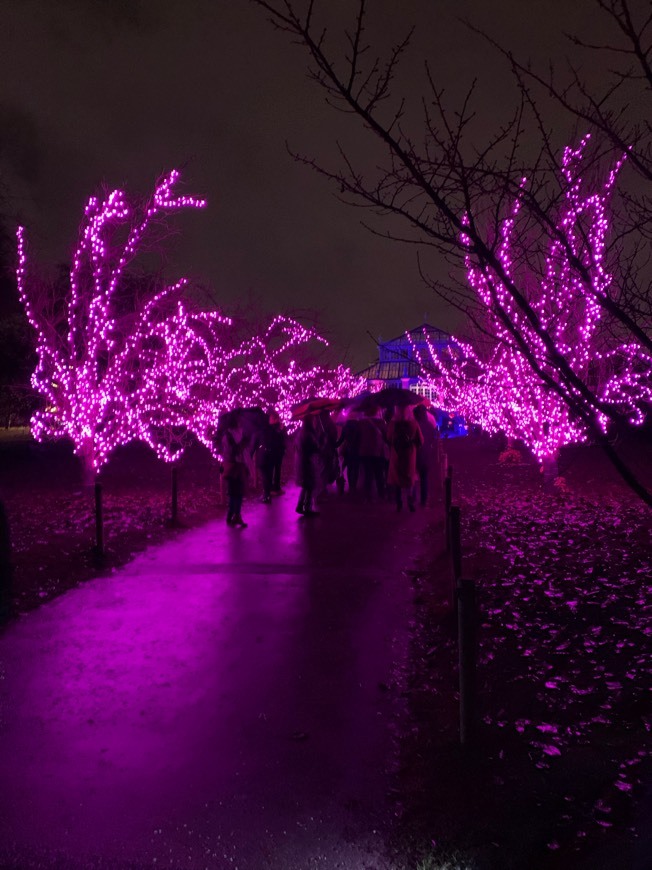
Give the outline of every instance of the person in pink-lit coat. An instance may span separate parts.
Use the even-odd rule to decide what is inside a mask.
[[[418,478],[417,465],[417,449],[423,445],[423,436],[420,428],[414,418],[411,409],[407,407],[397,407],[387,430],[387,440],[390,447],[390,454],[388,478],[388,485],[396,487],[396,499],[397,511],[402,510],[403,502],[402,494],[405,490],[409,511],[415,511],[414,486]]]

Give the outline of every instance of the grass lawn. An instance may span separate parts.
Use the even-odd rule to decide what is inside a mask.
[[[25,441],[25,442],[33,440],[29,425],[20,427],[0,428],[0,445],[7,443]]]
[[[652,512],[628,493],[592,448],[568,450],[559,467],[565,482],[548,492],[535,465],[524,458],[520,465],[501,465],[497,448],[472,438],[448,442],[446,449],[453,468],[454,496],[462,514],[463,576],[475,578],[479,605],[478,646],[479,715],[477,744],[462,751],[458,739],[456,619],[447,605],[449,565],[444,553],[442,519],[433,531],[431,560],[412,576],[417,612],[410,671],[404,678],[410,726],[401,740],[397,793],[399,797],[398,851],[412,853],[414,866],[428,868],[568,868],[588,870],[646,867],[643,840],[650,846],[649,795],[650,671],[652,592]],[[649,455],[636,444],[632,452],[645,476]]]

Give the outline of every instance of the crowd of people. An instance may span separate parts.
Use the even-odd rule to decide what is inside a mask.
[[[428,501],[437,459],[438,428],[434,418],[422,404],[414,407],[407,405],[387,411],[372,406],[363,411],[344,410],[333,415],[328,409],[304,415],[298,430],[291,439],[276,412],[272,412],[261,424],[248,431],[236,414],[220,432],[218,447],[223,457],[223,472],[227,487],[227,525],[245,527],[242,508],[246,483],[255,465],[262,483],[262,502],[271,504],[272,494],[281,494],[281,471],[286,453],[293,452],[299,496],[296,511],[305,518],[317,516],[316,504],[332,485],[341,493],[358,494],[363,501],[393,499],[398,512],[406,505],[409,511],[416,511],[417,500],[424,508]],[[287,451],[290,440],[294,451]]]

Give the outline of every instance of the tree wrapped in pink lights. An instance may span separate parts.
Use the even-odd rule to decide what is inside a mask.
[[[420,274],[438,296],[476,322],[485,318],[482,302],[468,285],[458,280],[469,254],[490,285],[501,285],[511,300],[504,310],[491,300],[502,331],[546,387],[566,402],[572,423],[597,443],[625,483],[650,506],[652,493],[604,430],[604,416],[622,424],[621,408],[643,408],[644,400],[635,398],[647,382],[645,354],[652,354],[649,260],[650,201],[643,185],[649,178],[649,126],[642,121],[640,99],[628,102],[631,84],[640,98],[639,85],[649,83],[649,19],[635,14],[627,2],[597,4],[616,27],[601,52],[619,60],[610,80],[597,91],[570,66],[571,77],[562,84],[552,69],[548,79],[520,61],[507,49],[502,50],[515,75],[516,100],[510,117],[504,112],[510,98],[505,92],[492,135],[477,122],[476,83],[470,83],[463,100],[451,105],[435,68],[424,58],[424,77],[405,93],[397,92],[400,65],[411,50],[409,30],[390,47],[379,50],[366,20],[373,4],[360,0],[343,10],[320,0],[302,4],[293,0],[254,0],[276,29],[304,51],[309,76],[333,110],[342,112],[378,146],[378,159],[361,161],[338,135],[332,160],[320,160],[295,150],[293,157],[331,181],[343,201],[368,210],[381,223],[371,231],[418,248]],[[636,190],[621,191],[611,213],[618,226],[611,248],[619,254],[609,270],[616,276],[610,293],[600,296],[594,274],[568,249],[568,261],[590,297],[603,308],[622,347],[617,355],[599,362],[613,371],[604,375],[600,390],[596,390],[593,370],[584,382],[531,305],[533,276],[527,274],[528,258],[540,275],[542,251],[552,252],[544,241],[563,236],[563,226],[555,220],[559,206],[559,161],[555,129],[548,128],[548,110],[538,100],[541,88],[574,120],[580,118],[600,134],[603,157],[605,147],[618,157],[627,151],[627,163],[637,175]],[[519,234],[510,236],[510,274],[498,250],[505,203],[519,202]],[[510,308],[525,317],[527,335],[519,335],[517,324],[510,324]],[[447,279],[441,272],[442,260],[452,267]],[[603,353],[597,335],[587,342]],[[476,351],[484,364],[491,359],[490,353]],[[524,174],[528,177],[527,189],[520,183]],[[574,45],[588,47],[579,36]],[[618,349],[616,340],[605,353]]]
[[[227,355],[228,369],[220,387],[229,393],[229,407],[261,407],[265,410],[275,408],[286,425],[291,424],[291,407],[309,397],[324,396],[335,398],[356,395],[364,388],[364,381],[351,373],[350,369],[342,365],[334,367],[318,364],[319,350],[328,346],[328,341],[313,328],[305,326],[292,317],[281,315],[275,317],[261,333],[245,339]]]
[[[131,208],[123,191],[115,190],[102,197],[92,197],[86,206],[70,274],[70,281],[62,319],[55,320],[35,285],[27,280],[25,230],[18,227],[18,290],[30,322],[36,333],[38,362],[31,383],[44,398],[47,406],[33,415],[32,430],[37,439],[69,437],[90,478],[97,474],[116,447],[144,436],[146,441],[142,399],[154,374],[147,371],[148,346],[174,300],[181,295],[187,283],[186,279],[162,287],[148,281],[138,293],[126,280],[127,270],[145,241],[167,216],[186,208],[204,208],[204,200],[175,193],[180,174],[174,170],[158,181],[151,199],[140,208]]]
[[[612,280],[604,259],[609,227],[607,203],[624,158],[618,161],[597,190],[591,190],[579,173],[589,140],[586,136],[576,149],[566,148],[560,165],[564,180],[562,208],[552,232],[541,276],[535,275],[527,249],[527,230],[519,237],[522,194],[514,200],[509,216],[501,221],[495,264],[474,258],[471,238],[465,234],[467,279],[483,305],[487,320],[485,333],[493,337],[482,354],[461,341],[445,360],[430,345],[424,359],[415,346],[425,379],[432,385],[442,406],[454,409],[490,432],[503,431],[508,437],[522,440],[543,464],[554,462],[562,445],[584,441],[597,429],[605,433],[610,421],[623,419],[640,426],[652,401],[652,358],[647,350],[633,342],[620,342],[604,307]]]
[[[176,310],[149,324],[148,332],[140,343],[140,354],[132,356],[132,370],[125,372],[126,380],[133,378],[137,386],[131,393],[128,411],[132,417],[129,429],[136,432],[137,439],[149,445],[164,462],[175,462],[180,458],[193,435],[208,444],[205,434],[213,428],[220,413],[232,407],[233,397],[225,385],[230,369],[231,318],[223,317],[218,311],[194,311],[185,301],[178,301]]]
[[[312,395],[342,396],[357,393],[363,386],[344,366],[331,368],[317,364],[311,346],[328,344],[317,332],[288,317],[276,316],[261,334],[242,335],[228,318],[215,311],[201,311],[182,298],[187,279],[166,286],[156,281],[135,281],[128,269],[146,239],[165,223],[166,216],[183,208],[204,208],[204,200],[175,194],[179,173],[173,170],[157,184],[151,199],[139,208],[130,208],[123,192],[116,189],[103,198],[91,197],[85,210],[61,317],[56,318],[38,286],[27,279],[25,232],[18,228],[18,290],[37,338],[37,366],[31,382],[47,403],[31,420],[36,439],[69,437],[90,479],[96,476],[115,448],[137,439],[149,445],[167,463],[179,459],[191,435],[210,448],[220,414],[236,407],[276,408],[287,423],[292,405]]]
[[[143,388],[149,398],[140,404],[149,408],[147,435],[143,438],[166,460],[177,454],[161,443],[161,433],[165,426],[181,429],[184,418],[187,429],[210,450],[214,450],[213,438],[222,414],[235,408],[259,407],[266,411],[276,409],[285,425],[291,425],[291,407],[306,398],[318,395],[336,397],[355,395],[363,389],[364,382],[343,365],[331,367],[317,363],[318,349],[329,344],[317,331],[288,316],[278,315],[259,333],[249,335],[253,327],[248,322],[232,328],[232,323],[212,312],[201,312],[179,322],[166,321],[161,326],[166,340],[156,340],[156,352],[147,367],[149,374]],[[179,367],[178,352],[170,350],[177,345],[169,340],[170,328],[184,330],[185,340],[181,354],[185,362]],[[167,359],[174,352],[174,360]]]

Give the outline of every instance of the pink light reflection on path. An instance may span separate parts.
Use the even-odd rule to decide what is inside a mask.
[[[4,671],[0,835],[9,857],[31,867],[60,850],[68,867],[84,867],[99,855],[114,868],[159,860],[158,866],[221,866],[232,858],[240,869],[263,867],[303,868],[308,861],[358,862],[382,846],[372,829],[382,826],[386,788],[384,769],[391,753],[389,701],[377,688],[392,681],[392,669],[404,656],[411,590],[401,571],[419,547],[416,537],[426,522],[425,514],[396,516],[390,505],[356,506],[332,498],[314,521],[297,518],[293,490],[270,505],[248,509],[249,529],[234,530],[217,521],[148,552],[114,575],[92,581],[20,620],[0,638],[0,658]]]

